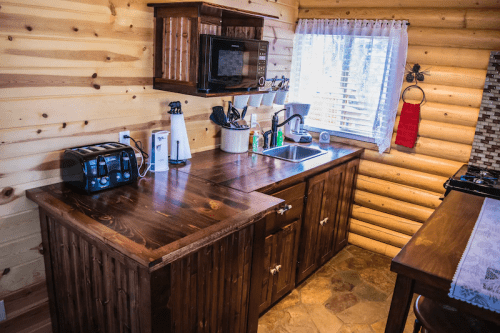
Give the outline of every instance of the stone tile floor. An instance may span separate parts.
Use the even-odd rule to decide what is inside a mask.
[[[349,245],[328,262],[320,269],[275,305],[259,319],[258,333],[355,333],[375,333],[384,332],[396,278],[396,274],[390,271],[391,258],[368,251],[356,246]],[[404,333],[412,333],[415,317],[411,308]]]

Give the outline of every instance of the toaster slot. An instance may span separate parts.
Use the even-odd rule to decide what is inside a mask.
[[[121,163],[123,176],[125,179],[125,180],[129,179],[131,175],[130,172],[130,159],[129,155],[125,152],[122,152],[121,155]]]
[[[98,177],[100,177],[100,184],[103,185],[107,185],[109,181],[108,173],[108,169],[106,163],[106,162],[103,156],[99,156],[97,160],[98,162]]]

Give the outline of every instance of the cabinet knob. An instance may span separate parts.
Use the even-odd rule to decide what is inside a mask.
[[[281,214],[279,215],[284,215],[285,212],[291,209],[292,209],[292,205],[285,205],[285,206],[277,211],[277,213]]]
[[[272,275],[276,275],[278,272],[279,271],[275,268],[277,267],[273,268],[270,270],[270,272]]]
[[[281,269],[281,265],[277,265],[276,268],[277,272],[279,273]]]
[[[328,223],[328,217],[326,217],[326,218],[320,221],[320,225],[323,226]]]

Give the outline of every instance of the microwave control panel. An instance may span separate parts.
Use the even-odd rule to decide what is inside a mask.
[[[257,73],[258,81],[258,85],[261,87],[265,86],[267,66],[268,47],[268,43],[259,43],[258,58]]]

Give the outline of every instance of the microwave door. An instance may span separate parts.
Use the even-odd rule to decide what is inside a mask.
[[[248,47],[250,43],[227,40],[218,40],[213,45],[211,78],[213,83],[219,83],[229,89],[248,88],[256,86],[254,83],[256,75],[256,65],[252,64],[252,58],[255,58],[257,52],[252,50],[252,47]]]

